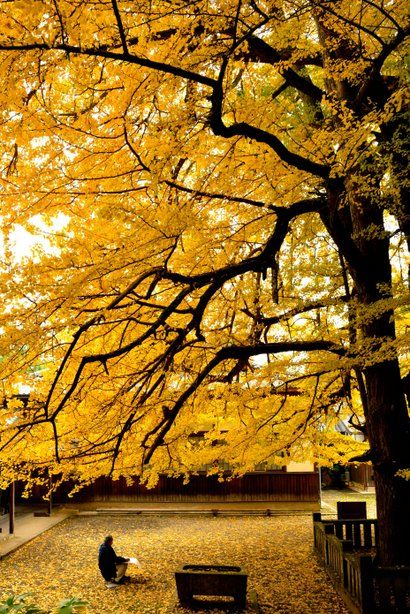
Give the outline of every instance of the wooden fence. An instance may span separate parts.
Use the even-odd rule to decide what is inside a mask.
[[[375,554],[378,536],[377,527],[377,520],[370,519],[356,520],[321,520],[321,514],[314,514],[314,549],[319,559],[331,578],[336,588],[354,614],[405,614],[410,612],[410,567],[380,568],[375,562]]]
[[[369,488],[374,489],[374,484],[373,469],[371,465],[366,463],[361,463],[359,464],[354,463],[348,464],[349,484],[356,485],[362,489],[362,490],[367,491]]]
[[[378,532],[377,520],[371,519],[353,520],[349,520],[335,520],[331,522],[332,531],[341,540],[351,540],[355,549],[365,548],[366,549],[375,548],[377,544]]]
[[[109,501],[135,502],[142,501],[172,502],[243,501],[281,501],[319,503],[319,489],[318,474],[314,472],[289,473],[277,471],[248,473],[241,477],[232,478],[227,473],[223,481],[219,481],[217,476],[206,476],[206,474],[193,475],[188,483],[184,484],[183,479],[160,476],[158,484],[150,490],[136,479],[130,484],[123,478],[116,480],[104,477],[99,478],[92,484],[86,486],[68,500],[67,495],[73,487],[74,483],[65,483],[53,493],[53,500],[57,503],[63,503],[69,500],[74,502]],[[41,500],[44,493],[38,488],[33,491],[32,500]]]

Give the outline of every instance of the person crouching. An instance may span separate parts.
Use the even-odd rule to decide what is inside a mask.
[[[109,588],[114,588],[123,583],[127,576],[125,576],[129,560],[128,558],[117,556],[112,546],[113,542],[113,537],[109,535],[105,537],[104,542],[99,546],[98,564],[100,571],[106,582],[106,586]]]

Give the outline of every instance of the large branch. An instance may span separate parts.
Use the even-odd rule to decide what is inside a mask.
[[[324,204],[324,200],[319,198],[314,199],[306,199],[293,203],[290,207],[286,208],[277,209],[277,220],[274,231],[266,243],[260,254],[244,259],[243,261],[222,267],[213,271],[209,271],[195,275],[187,275],[167,270],[162,277],[175,282],[191,285],[197,288],[212,282],[216,279],[223,279],[226,281],[234,277],[251,271],[256,272],[265,270],[271,266],[272,260],[272,256],[277,250],[281,246],[288,229],[290,221],[298,216],[313,212],[319,212]]]
[[[99,318],[104,312],[117,308],[121,301],[126,298],[143,282],[152,276],[156,284],[160,280],[167,280],[185,286],[161,313],[156,320],[137,338],[124,345],[108,351],[82,357],[71,384],[51,416],[52,421],[60,413],[77,388],[82,374],[87,365],[99,362],[104,365],[110,360],[123,356],[138,347],[163,326],[185,298],[194,290],[196,291],[202,287],[209,286],[193,311],[191,321],[185,326],[184,334],[179,337],[179,344],[183,343],[190,331],[196,328],[198,337],[201,338],[200,325],[203,314],[207,306],[214,295],[227,281],[248,272],[264,271],[272,264],[272,257],[280,250],[287,233],[290,221],[295,217],[311,211],[318,211],[323,204],[321,199],[306,199],[295,203],[287,209],[283,209],[278,216],[274,230],[261,253],[238,263],[196,275],[186,275],[170,271],[165,267],[158,267],[149,270],[137,278],[120,294],[112,300],[105,310],[101,310],[101,314],[95,316],[80,327],[75,334],[67,352],[58,369],[47,398],[45,405],[46,415],[49,416],[49,409],[56,385],[61,377],[69,359],[82,335],[91,327],[99,323]],[[170,359],[166,352],[165,358]],[[177,351],[176,347],[171,351]]]
[[[354,103],[355,108],[358,108],[362,102],[367,96],[377,80],[380,76],[381,69],[392,52],[394,52],[410,33],[410,27],[400,30],[392,40],[384,45],[379,55],[374,60],[371,68],[358,91]]]
[[[105,365],[107,360],[122,356],[140,345],[153,334],[167,319],[174,311],[176,307],[180,304],[189,293],[189,288],[185,288],[179,292],[176,297],[160,315],[155,323],[148,328],[142,335],[133,341],[112,351],[91,355],[83,356],[71,384],[66,391],[62,399],[52,414],[50,419],[54,420],[64,407],[75,391],[79,383],[83,371],[88,364],[99,362]],[[68,359],[66,355],[63,360],[53,382],[47,401],[46,408],[48,412],[48,405],[51,401],[53,391]],[[80,329],[75,336],[75,343],[77,343],[79,337],[84,331]],[[97,321],[98,317],[94,317],[92,321]]]
[[[270,326],[290,319],[301,314],[303,314],[313,310],[320,309],[349,302],[349,297],[345,295],[341,295],[328,300],[319,300],[308,303],[301,306],[297,306],[285,312],[275,316],[266,316],[253,314],[249,309],[241,309],[244,313],[256,321],[259,322],[265,326]]]
[[[202,74],[180,68],[164,62],[159,62],[128,53],[116,53],[100,47],[93,47],[83,48],[79,46],[62,43],[51,44],[43,43],[28,43],[26,44],[0,44],[0,51],[51,51],[53,50],[62,51],[67,54],[83,55],[120,61],[138,65],[164,73],[169,74],[200,83],[209,87],[213,87],[217,81]]]
[[[128,55],[128,49],[125,31],[124,28],[118,5],[116,0],[111,0],[115,17],[116,19],[119,32],[122,46],[123,50],[126,55]]]
[[[205,190],[190,188],[182,184],[170,179],[163,179],[158,182],[163,183],[171,188],[190,194],[195,198],[201,197],[220,200],[225,200],[229,202],[234,202],[252,205],[261,208],[265,208],[275,212],[282,208],[258,200],[245,197],[239,197],[216,192],[209,192]],[[133,145],[130,140],[126,129],[124,129],[124,135],[126,143],[130,150],[137,159],[139,164],[144,171],[151,173],[151,169],[145,164]]]
[[[328,178],[331,169],[326,165],[317,163],[292,152],[274,135],[264,130],[244,122],[235,123],[229,126],[225,125],[223,121],[223,80],[227,62],[225,61],[222,66],[218,80],[214,82],[211,100],[212,104],[211,112],[209,117],[211,130],[212,129],[214,134],[228,138],[235,136],[242,136],[258,142],[264,143],[270,147],[279,157],[283,161],[288,164],[301,170],[324,179]]]
[[[102,313],[100,309],[100,314],[95,316],[80,326],[73,335],[73,338],[65,355],[57,370],[56,374],[52,383],[44,406],[47,419],[48,417],[48,409],[58,381],[64,371],[65,367],[82,335],[98,321]],[[147,271],[140,276],[135,280],[121,293],[112,300],[106,309],[109,310],[115,309],[120,302],[126,297],[141,283],[152,275],[157,275],[159,271],[158,267]]]
[[[317,341],[296,341],[259,344],[248,346],[229,346],[221,349],[217,353],[198,375],[194,381],[180,396],[172,409],[168,411],[167,420],[157,434],[154,441],[149,447],[144,459],[144,464],[148,464],[157,448],[163,444],[164,438],[171,428],[184,404],[200,386],[211,372],[221,363],[227,360],[241,360],[248,359],[252,356],[274,354],[289,352],[300,352],[323,351],[333,352],[341,356],[345,354],[345,350],[340,346],[329,341],[319,340]]]
[[[280,69],[279,67],[278,71],[288,84],[317,102],[321,101],[325,93],[309,79],[303,77],[291,68]],[[249,50],[253,55],[253,57],[257,57],[270,64],[275,65],[284,60],[283,55],[259,37],[255,36],[250,36],[247,40],[249,46]]]
[[[227,126],[222,122],[222,112],[223,92],[222,83],[224,70],[221,70],[221,77],[217,80],[198,73],[180,68],[164,62],[159,62],[131,54],[127,52],[117,53],[99,47],[93,48],[84,48],[64,43],[58,43],[51,45],[44,43],[33,43],[31,44],[0,44],[0,51],[45,51],[58,50],[70,54],[84,55],[94,57],[100,57],[134,64],[152,69],[166,74],[170,74],[205,85],[213,89],[212,99],[212,108],[210,116],[210,126],[215,134],[229,138],[236,136],[242,136],[268,145],[284,162],[301,170],[326,179],[329,174],[328,166],[314,162],[288,150],[276,136],[264,130],[243,122]]]
[[[188,276],[171,272],[164,268],[156,268],[149,270],[132,283],[117,297],[108,305],[107,310],[112,310],[142,282],[152,275],[155,280],[166,279],[185,286],[162,312],[157,319],[142,335],[125,345],[109,351],[82,357],[71,384],[66,391],[62,399],[52,414],[51,419],[54,420],[74,393],[80,381],[81,376],[86,366],[90,364],[99,362],[105,365],[108,360],[122,356],[139,346],[159,329],[174,312],[179,305],[193,289],[197,289],[210,284],[212,292],[206,291],[207,301],[200,300],[197,308],[194,313],[190,324],[186,326],[183,338],[195,327],[199,331],[200,322],[198,320],[202,315],[209,301],[213,295],[225,282],[234,277],[250,271],[259,270],[268,266],[268,257],[272,250],[278,250],[282,244],[288,228],[289,216],[278,221],[271,237],[268,241],[262,253],[235,265],[231,265],[217,270],[193,276]],[[45,405],[45,410],[47,415],[54,391],[70,357],[83,333],[100,320],[99,316],[95,316],[80,327],[74,335],[68,350],[59,367],[50,389]]]

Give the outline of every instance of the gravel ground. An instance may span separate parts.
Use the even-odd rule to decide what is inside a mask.
[[[242,566],[248,573],[248,589],[256,591],[261,612],[272,614],[348,614],[347,610],[331,586],[324,571],[318,565],[312,552],[312,522],[310,516],[269,517],[222,517],[113,516],[109,517],[75,517],[64,522],[21,548],[0,562],[0,595],[32,591],[33,597],[42,607],[51,609],[63,598],[74,596],[85,598],[90,602],[89,612],[94,614],[169,613],[181,614],[186,611],[178,607],[173,572],[183,564],[215,563]],[[131,582],[115,589],[107,589],[97,567],[97,549],[106,534],[113,534],[116,554],[138,557],[142,565],[141,571],[130,565]]]

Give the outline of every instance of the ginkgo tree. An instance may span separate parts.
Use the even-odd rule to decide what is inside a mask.
[[[367,435],[369,450],[363,458],[373,462],[380,524],[380,560],[386,564],[409,562],[402,535],[408,524],[409,420],[403,381],[406,371],[406,311],[409,289],[405,258],[409,243],[406,125],[405,49],[408,31],[405,1],[353,0],[198,0],[192,1],[24,0],[0,3],[1,213],[3,237],[0,279],[2,298],[0,347],[4,402],[1,417],[2,481],[46,467],[54,476],[91,480],[100,475],[141,475],[152,484],[159,472],[188,475],[206,463],[218,472],[220,458],[241,472],[263,461],[287,458],[345,462],[358,453],[358,445],[333,430],[338,419],[347,417]],[[17,391],[21,385],[31,386],[29,402],[22,403]],[[207,431],[202,441],[192,436]]]

